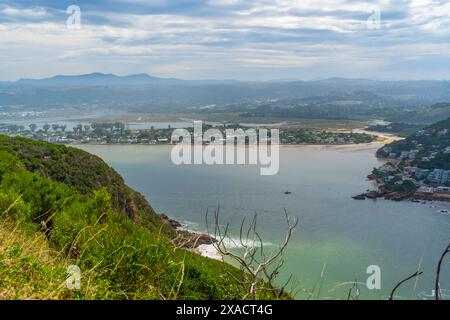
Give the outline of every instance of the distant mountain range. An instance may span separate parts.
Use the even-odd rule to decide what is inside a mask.
[[[366,116],[375,110],[384,108],[386,112],[393,108],[413,108],[427,106],[437,103],[450,101],[450,81],[381,81],[377,80],[333,78],[313,81],[289,81],[285,80],[260,82],[224,80],[185,80],[155,77],[144,73],[124,76],[101,73],[92,73],[79,75],[60,75],[43,79],[22,79],[15,82],[0,82],[0,107],[40,110],[51,108],[92,106],[140,112],[183,111],[202,110],[206,105],[210,111],[219,108],[221,112],[232,109],[236,112],[243,112],[249,115],[260,114],[261,108],[271,110],[272,115],[300,116],[306,112],[278,112],[276,108],[286,109],[299,108],[303,105],[311,109],[310,116],[320,115],[326,117],[342,116],[341,110],[350,115],[356,113]],[[418,115],[419,122],[424,115]],[[320,106],[322,111],[316,112]]]
[[[124,76],[120,76],[112,74],[96,73],[89,73],[91,74],[75,75],[58,75],[53,77],[41,79],[21,79],[13,83],[13,85],[26,86],[101,86],[125,85],[129,86],[136,85],[141,85],[159,83],[175,83],[181,81],[176,79],[154,77],[143,73]]]
[[[173,78],[165,78],[152,76],[144,73],[121,76],[109,73],[102,73],[97,72],[93,73],[76,75],[57,75],[52,77],[39,79],[23,79],[13,82],[0,81],[1,86],[78,86],[105,86],[124,85],[128,86],[133,85],[148,85],[164,83],[177,85],[182,84],[211,85],[217,84],[248,85],[258,85],[266,87],[280,86],[285,87],[294,86],[307,88],[311,89],[316,88],[326,88],[326,92],[335,92],[366,91],[375,92],[388,89],[386,93],[393,92],[401,92],[405,94],[413,93],[413,90],[430,90],[438,92],[442,90],[450,90],[450,81],[446,80],[411,80],[387,81],[363,79],[333,78],[309,81],[295,80],[253,81],[221,80],[215,80],[211,79],[203,80],[184,80]]]

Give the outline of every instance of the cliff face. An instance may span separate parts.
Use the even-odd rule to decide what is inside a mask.
[[[150,205],[141,194],[128,187],[121,176],[98,157],[90,154],[79,149],[21,138],[12,138],[5,136],[0,136],[0,151],[6,151],[15,155],[25,167],[28,171],[40,173],[43,177],[72,186],[81,194],[92,196],[94,190],[105,188],[110,192],[113,208],[124,213],[134,221],[138,221],[140,214],[146,214],[150,218],[159,219]]]

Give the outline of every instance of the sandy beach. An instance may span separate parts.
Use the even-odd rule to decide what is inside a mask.
[[[198,246],[196,249],[192,250],[196,253],[200,254],[201,256],[216,260],[222,261],[223,259],[222,255],[220,254],[214,245],[210,244],[210,245],[209,245],[206,244]]]

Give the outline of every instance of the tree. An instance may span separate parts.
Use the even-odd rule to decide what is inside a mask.
[[[29,125],[29,129],[30,128],[32,132],[35,132],[36,128],[37,130],[37,125],[32,123],[32,124]]]
[[[59,125],[57,124],[52,124],[52,130],[56,132],[59,128]]]
[[[47,133],[51,126],[47,123],[43,125],[43,129],[45,133]]]
[[[116,122],[115,124],[114,122],[113,128],[115,128],[120,131],[121,136],[122,135],[125,129],[125,125],[124,124],[120,122]]]
[[[67,127],[66,125],[61,125],[60,128],[62,132],[66,132],[65,131]]]
[[[91,126],[89,125],[84,125],[84,129],[86,133],[87,132],[90,130]]]
[[[83,128],[82,124],[79,124],[73,128],[74,133],[77,134],[81,134],[83,129]]]
[[[230,273],[230,276],[241,285],[246,293],[240,298],[245,299],[249,298],[254,300],[267,298],[274,295],[279,298],[281,298],[287,285],[291,280],[291,276],[282,288],[275,285],[276,279],[284,263],[284,253],[289,243],[294,230],[298,224],[298,219],[295,217],[290,217],[285,209],[285,217],[288,229],[284,242],[279,246],[277,250],[267,253],[262,239],[256,228],[257,224],[257,217],[256,213],[247,228],[245,226],[246,222],[245,217],[242,221],[239,234],[239,245],[243,250],[242,254],[230,251],[227,247],[230,243],[237,244],[235,240],[228,236],[229,224],[222,228],[219,219],[219,208],[214,215],[214,238],[218,241],[213,244],[216,250],[224,257],[232,258],[238,265],[244,277],[238,278]],[[209,230],[208,216],[208,212],[205,219]]]

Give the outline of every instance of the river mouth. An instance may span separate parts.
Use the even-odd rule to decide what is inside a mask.
[[[231,236],[237,236],[241,219],[258,213],[258,227],[266,241],[274,245],[282,242],[286,229],[283,213],[285,208],[290,214],[299,218],[300,222],[286,253],[284,267],[280,282],[292,275],[297,299],[345,299],[353,281],[365,283],[368,277],[367,268],[373,265],[380,266],[382,277],[381,290],[370,290],[360,284],[361,299],[385,299],[397,282],[419,269],[425,272],[420,278],[405,285],[399,292],[401,297],[407,299],[425,299],[434,287],[434,278],[437,263],[442,252],[450,241],[450,216],[438,213],[443,210],[450,210],[450,203],[419,203],[376,200],[356,201],[351,197],[374,186],[365,178],[374,167],[378,167],[384,162],[374,156],[379,144],[333,147],[309,146],[280,148],[280,171],[278,175],[268,177],[260,176],[257,168],[242,166],[174,166],[170,160],[170,146],[79,146],[84,150],[100,156],[122,174],[127,184],[144,194],[158,212],[164,212],[176,220],[188,223],[190,229],[206,232],[205,213],[215,211],[220,204],[220,219],[225,223],[230,223]],[[443,289],[448,289],[450,282],[450,272],[443,272],[441,281]],[[285,194],[288,189],[292,194]]]

